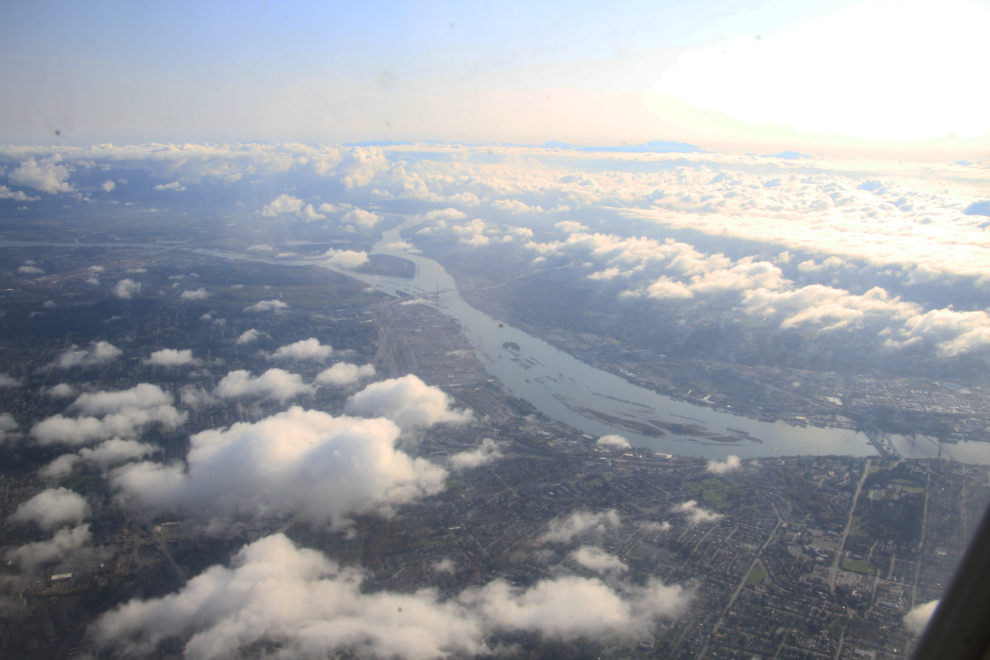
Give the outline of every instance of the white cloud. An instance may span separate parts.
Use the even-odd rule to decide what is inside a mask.
[[[128,390],[84,393],[70,406],[70,410],[91,416],[67,417],[59,414],[36,423],[31,430],[31,434],[42,445],[62,444],[77,445],[116,437],[127,438],[136,437],[145,426],[158,423],[169,429],[173,429],[185,423],[188,414],[176,410],[171,404],[173,400],[172,396],[155,385],[143,383]],[[104,415],[101,420],[96,415]]]
[[[593,546],[581,546],[579,549],[569,554],[570,558],[583,567],[599,573],[618,572],[624,572],[628,570],[628,566],[618,558],[604,551],[600,548]]]
[[[22,274],[29,275],[42,275],[46,272],[40,268],[33,266],[20,266],[17,270],[17,272]]]
[[[623,437],[619,435],[605,435],[607,436],[602,436],[596,441],[596,445],[614,448],[629,448],[630,446],[629,442]]]
[[[184,643],[183,656],[213,660],[269,640],[278,643],[287,655],[306,658],[341,653],[412,660],[492,654],[485,640],[497,632],[531,632],[555,639],[599,638],[611,633],[636,638],[651,630],[658,619],[676,617],[686,609],[691,596],[681,588],[650,579],[642,587],[621,582],[611,587],[598,579],[566,576],[540,581],[528,589],[514,588],[500,579],[443,601],[434,588],[409,593],[362,590],[363,570],[342,567],[315,550],[299,548],[281,534],[247,544],[233,559],[230,567],[212,566],[174,594],[145,601],[135,599],[100,617],[94,635],[101,646],[119,645],[128,655],[149,655],[163,638],[177,637]]]
[[[451,468],[456,471],[475,468],[492,462],[502,456],[499,445],[492,438],[484,438],[479,446],[475,449],[456,453],[449,456],[448,461]]]
[[[106,466],[111,464],[140,458],[161,451],[159,447],[147,443],[143,443],[133,440],[126,440],[119,438],[113,438],[100,444],[93,449],[83,448],[78,453],[82,460],[96,463],[102,466]]]
[[[566,233],[585,232],[588,228],[584,225],[578,222],[565,220],[555,223],[555,227]]]
[[[78,453],[61,455],[38,471],[41,476],[47,478],[60,479],[70,475],[76,463],[83,462],[94,463],[104,468],[115,463],[121,463],[140,458],[161,451],[160,447],[134,440],[126,440],[119,438],[112,438],[103,442],[92,449],[84,447]]]
[[[348,269],[356,268],[370,261],[366,252],[362,251],[340,250],[330,249],[319,258],[323,264]]]
[[[177,192],[186,190],[186,187],[179,182],[175,181],[167,184],[159,184],[154,186],[153,189],[156,191],[164,191],[168,190]]]
[[[420,216],[425,220],[436,221],[456,220],[466,217],[465,213],[453,207],[442,209],[432,210]]]
[[[44,389],[43,393],[49,396],[59,398],[66,398],[75,396],[76,391],[70,384],[62,382],[50,388]]]
[[[111,180],[107,180],[101,184],[101,188],[104,192],[109,193],[113,191],[116,186],[115,182]]]
[[[493,207],[502,211],[514,214],[520,214],[534,212],[541,212],[544,210],[538,206],[534,207],[517,200],[497,200],[492,203]]]
[[[281,215],[295,215],[302,218],[307,221],[311,221],[325,219],[326,216],[316,211],[311,203],[304,205],[303,200],[286,194],[281,194],[269,204],[265,206],[261,212],[263,216],[274,217]]]
[[[601,535],[610,529],[620,527],[621,521],[618,513],[614,508],[606,511],[595,513],[584,510],[575,511],[565,518],[555,518],[548,524],[547,531],[540,539],[544,542],[566,543],[579,536],[590,535]]]
[[[31,570],[37,565],[51,562],[62,559],[67,555],[76,553],[92,539],[88,523],[69,529],[61,529],[57,531],[51,540],[26,544],[8,552],[7,557],[19,563],[23,570]]]
[[[165,366],[177,366],[195,363],[198,362],[193,358],[191,349],[178,350],[165,348],[151,353],[147,363],[152,365]]]
[[[9,175],[8,180],[12,185],[27,186],[49,194],[75,192],[75,187],[67,182],[70,174],[68,167],[59,164],[63,158],[57,153],[48,158],[44,158],[38,163],[33,157],[25,161]]]
[[[236,344],[246,344],[255,342],[258,338],[260,334],[256,329],[252,328],[242,333],[235,341]]]
[[[453,576],[456,572],[456,566],[452,559],[448,558],[445,558],[433,564],[434,573],[438,574],[445,573]]]
[[[376,213],[359,209],[353,209],[344,215],[341,219],[341,223],[351,223],[359,227],[366,228],[370,228],[377,224],[381,219]]]
[[[646,293],[650,298],[669,299],[689,299],[694,297],[694,293],[689,287],[682,283],[665,277],[662,277],[646,288]]]
[[[437,387],[427,385],[415,375],[410,374],[406,376],[373,383],[348,399],[345,410],[351,413],[367,416],[381,416],[393,420],[403,429],[431,426],[439,423],[464,424],[473,420],[475,416],[467,409],[451,409],[454,400]]]
[[[274,249],[271,245],[265,244],[256,244],[246,248],[249,251],[274,251]]]
[[[0,374],[0,388],[6,389],[7,388],[16,388],[21,386],[21,380],[13,377],[5,372]]]
[[[248,312],[258,312],[275,311],[287,308],[289,305],[279,300],[268,300],[266,301],[260,301],[250,306],[246,307],[243,311]]]
[[[91,366],[105,363],[117,359],[122,355],[122,351],[110,343],[102,340],[91,345],[89,349],[82,350],[74,346],[64,352],[51,366],[62,368],[70,368],[80,366]]]
[[[301,376],[287,372],[281,369],[275,368],[267,370],[262,376],[254,377],[246,370],[238,370],[228,373],[217,385],[212,394],[221,398],[235,398],[244,396],[268,398],[283,402],[300,394],[312,394],[315,390],[314,386],[303,383]]]
[[[180,391],[180,401],[184,404],[196,410],[200,410],[204,408],[219,403],[218,399],[202,388],[194,385],[184,385]]]
[[[173,396],[156,385],[145,383],[141,383],[127,390],[117,391],[103,391],[81,394],[71,406],[70,409],[79,411],[84,414],[93,415],[101,415],[120,412],[129,408],[143,409],[166,405],[170,405],[173,401]]]
[[[90,516],[90,506],[81,495],[65,488],[56,488],[43,491],[29,500],[19,505],[16,510],[8,519],[13,522],[33,522],[48,532],[67,523],[78,524]]]
[[[927,625],[939,603],[938,599],[921,604],[918,604],[906,613],[903,618],[904,624],[910,632],[916,635],[920,635]]]
[[[102,440],[117,436],[127,438],[137,436],[144,427],[158,422],[168,429],[173,429],[185,423],[187,414],[167,405],[144,409],[126,408],[117,413],[107,415],[102,419],[91,417],[70,418],[59,414],[38,422],[32,427],[31,434],[42,445],[62,444],[73,445],[86,444],[95,440]]]
[[[360,366],[348,363],[340,362],[321,372],[316,376],[315,381],[317,384],[338,387],[343,387],[357,382],[360,380],[374,377],[376,373],[375,367],[370,364]]]
[[[351,514],[376,512],[388,515],[392,507],[442,490],[447,471],[421,458],[412,458],[395,447],[401,431],[393,422],[382,418],[364,419],[344,416],[334,417],[324,412],[294,407],[255,423],[237,423],[226,429],[207,430],[192,436],[185,465],[144,463],[132,464],[115,469],[111,481],[133,508],[153,514],[166,511],[204,517],[242,515],[267,515],[292,511],[314,521],[332,521],[334,525],[343,525]]]
[[[725,461],[709,460],[706,467],[707,471],[716,474],[722,474],[734,471],[740,468],[741,464],[741,461],[739,457],[734,455],[729,455]]]
[[[671,526],[671,523],[667,521],[659,522],[653,521],[637,522],[637,527],[645,533],[664,533],[670,530]]]
[[[340,179],[348,189],[366,186],[374,179],[376,175],[387,170],[389,166],[387,161],[381,150],[373,147],[369,148],[353,148],[347,152],[336,169],[341,175]]]
[[[61,479],[71,474],[74,467],[80,460],[79,454],[72,453],[70,454],[64,454],[58,457],[45,466],[41,468],[38,472],[41,477],[51,479]]]
[[[193,300],[191,301],[203,300],[207,298],[211,295],[205,288],[201,288],[193,290],[186,290],[179,296],[183,300]]]
[[[672,512],[685,514],[683,515],[687,516],[689,526],[695,526],[702,523],[709,522],[713,522],[721,519],[724,515],[709,511],[700,507],[696,500],[690,500],[679,504],[671,508]]]
[[[39,197],[35,197],[29,196],[22,191],[13,191],[4,185],[0,185],[0,199],[9,199],[20,202],[32,201],[36,201],[40,199]]]
[[[130,299],[133,294],[140,292],[142,284],[134,281],[128,278],[118,281],[113,290],[113,293],[118,297],[122,299]]]
[[[19,425],[11,413],[7,412],[0,413],[0,443],[3,443],[6,439],[14,436],[13,432],[19,428]]]
[[[298,341],[292,344],[279,347],[268,359],[297,361],[308,360],[322,362],[331,356],[333,350],[331,346],[327,345],[322,345],[318,339],[313,338]]]

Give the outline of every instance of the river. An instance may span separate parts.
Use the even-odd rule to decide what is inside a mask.
[[[510,394],[527,401],[541,412],[595,437],[618,433],[633,445],[671,454],[721,459],[731,455],[748,458],[797,455],[842,455],[869,456],[878,453],[863,433],[845,429],[792,426],[781,421],[768,423],[674,400],[587,364],[525,332],[478,311],[462,299],[452,276],[437,262],[411,251],[400,235],[403,230],[420,222],[413,218],[384,233],[371,252],[399,257],[415,262],[418,271],[413,279],[358,273],[351,270],[332,268],[390,294],[421,296],[426,304],[436,304],[439,289],[439,310],[458,321],[488,372],[499,379]],[[890,436],[901,455],[912,458],[941,456],[967,463],[990,464],[990,443],[973,442],[939,445],[938,441],[924,436],[915,437]],[[315,261],[278,261],[233,252],[195,248],[196,253],[224,258],[284,264],[313,265]],[[66,247],[92,247],[96,244],[0,241],[0,246],[48,245]],[[186,245],[102,244],[106,247],[182,248]],[[633,429],[647,429],[647,435]]]
[[[414,218],[386,232],[371,252],[409,259],[417,265],[416,277],[408,279],[342,271],[388,293],[421,296],[426,304],[435,304],[439,290],[439,309],[459,322],[487,371],[498,378],[511,395],[526,400],[546,415],[594,436],[619,434],[632,444],[664,453],[722,459],[731,454],[744,458],[795,455],[844,455],[867,456],[878,453],[863,433],[845,429],[792,426],[781,421],[768,423],[678,401],[637,386],[620,377],[591,366],[525,332],[482,313],[463,300],[452,277],[438,262],[411,251],[401,237],[401,231],[420,222]],[[942,447],[942,455],[966,462],[990,463],[990,443],[962,442]],[[890,437],[902,456],[919,458],[939,455],[938,441],[921,436],[914,438],[895,436]],[[655,429],[659,426],[666,431],[660,438],[636,432],[629,427]]]

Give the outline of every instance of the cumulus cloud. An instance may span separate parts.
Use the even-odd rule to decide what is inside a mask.
[[[493,633],[529,631],[551,638],[571,640],[615,634],[641,637],[661,618],[674,618],[685,610],[691,597],[683,588],[652,580],[640,586],[621,583],[613,587],[596,578],[567,576],[541,581],[527,589],[514,588],[499,579],[480,588],[470,588],[451,600],[441,600],[436,589],[425,589],[410,593],[362,590],[363,570],[342,567],[315,550],[299,548],[282,535],[272,535],[243,547],[228,567],[214,565],[174,594],[145,601],[135,599],[102,616],[96,623],[95,638],[101,646],[121,646],[133,655],[149,655],[163,638],[179,637],[186,657],[212,660],[264,641],[276,642],[286,655],[306,657],[340,653],[417,660],[441,657],[486,655],[493,653],[484,640]]]
[[[259,337],[261,333],[256,329],[252,328],[242,333],[235,341],[236,344],[247,344],[255,342]]]
[[[437,387],[427,385],[415,375],[410,374],[406,376],[373,383],[348,399],[345,409],[350,413],[367,416],[381,416],[393,420],[403,429],[432,426],[439,423],[464,424],[473,420],[473,414],[469,410],[452,408],[454,400]]]
[[[366,251],[338,250],[332,248],[318,258],[323,264],[348,269],[356,268],[370,261]]]
[[[621,435],[611,435],[601,436],[596,442],[597,445],[611,448],[629,448],[630,446],[629,442]]]
[[[360,366],[344,362],[340,362],[321,372],[315,377],[315,382],[320,385],[339,387],[347,386],[355,383],[360,380],[374,377],[376,373],[375,367],[370,364]]]
[[[740,468],[741,464],[741,461],[739,457],[735,455],[731,455],[727,457],[725,461],[709,460],[706,467],[707,471],[716,474],[722,474],[734,471]]]
[[[212,295],[203,287],[197,289],[184,291],[179,297],[183,300],[190,300],[192,301],[203,300],[210,297]]]
[[[434,573],[439,574],[444,573],[452,575],[456,573],[456,564],[449,558],[445,558],[433,564]]]
[[[939,603],[938,599],[917,605],[910,610],[904,615],[903,620],[905,626],[912,633],[916,635],[920,635],[927,625]]]
[[[124,299],[130,299],[133,294],[140,292],[142,285],[128,278],[117,282],[113,289],[113,293],[119,298]]]
[[[513,214],[520,214],[534,212],[542,212],[543,209],[538,206],[530,206],[518,200],[497,200],[492,203],[493,207],[499,210]]]
[[[492,438],[484,438],[479,446],[475,449],[457,453],[451,455],[448,460],[450,467],[454,470],[470,469],[491,463],[502,456],[499,446]]]
[[[151,365],[166,366],[179,366],[187,364],[192,364],[198,362],[193,358],[191,349],[185,349],[179,350],[166,348],[151,353],[147,363]]]
[[[337,171],[341,174],[340,179],[348,189],[366,186],[374,179],[376,175],[387,170],[389,166],[387,161],[381,150],[372,147],[370,148],[354,148],[347,152],[337,167]]]
[[[906,319],[900,333],[901,341],[891,340],[891,345],[904,346],[924,341],[934,342],[942,355],[953,356],[990,347],[990,314],[984,311],[958,312],[951,309],[942,309],[911,315]]]
[[[114,360],[122,356],[122,351],[110,343],[102,340],[93,344],[87,349],[83,350],[74,345],[64,352],[60,356],[51,366],[61,368],[86,367],[106,363]]]
[[[81,394],[69,409],[87,416],[69,417],[58,414],[35,424],[30,433],[42,445],[62,444],[79,445],[115,437],[130,438],[137,436],[144,427],[158,423],[169,429],[173,429],[185,423],[188,414],[177,410],[172,406],[173,396],[154,385],[142,383],[129,390],[111,392],[105,391]],[[103,415],[102,419],[96,416]]]
[[[0,185],[0,199],[9,199],[20,202],[32,201],[36,201],[40,199],[39,197],[33,197],[28,195],[22,191],[13,191],[4,185]]]
[[[126,440],[119,438],[111,438],[92,448],[85,447],[74,454],[63,454],[39,470],[40,476],[48,478],[60,479],[70,475],[76,463],[85,462],[94,463],[102,467],[137,459],[161,451],[160,447],[134,440]]]
[[[347,213],[341,218],[341,222],[346,223],[350,223],[363,228],[370,228],[377,224],[381,218],[376,213],[359,209],[353,209]]]
[[[52,194],[75,192],[75,187],[67,182],[70,175],[69,169],[64,165],[60,165],[62,157],[57,153],[50,157],[42,159],[39,163],[33,158],[26,160],[8,176],[8,181],[13,185],[30,187],[40,191]]]
[[[40,268],[33,266],[21,266],[17,268],[17,272],[22,274],[29,275],[42,275],[46,272]]]
[[[303,200],[283,193],[269,204],[265,206],[261,212],[263,216],[274,217],[281,215],[295,215],[302,218],[307,221],[317,220],[326,218],[326,216],[320,213],[310,204],[304,204]]]
[[[48,532],[67,523],[79,524],[90,515],[89,505],[81,495],[65,488],[56,488],[43,491],[26,502],[22,503],[8,519],[13,522],[33,522]]]
[[[76,390],[69,384],[63,382],[49,388],[43,388],[42,393],[48,396],[59,398],[68,398],[76,395]]]
[[[322,345],[318,339],[314,338],[309,338],[278,348],[270,357],[270,359],[296,361],[309,360],[322,362],[329,358],[333,351],[332,347],[328,345]]]
[[[66,528],[58,530],[51,540],[31,543],[15,548],[7,553],[7,557],[16,562],[25,570],[30,570],[40,564],[46,564],[60,560],[70,553],[75,553],[88,544],[91,538],[89,524],[77,526],[71,529]]]
[[[167,184],[159,184],[154,186],[153,189],[156,191],[173,191],[178,192],[185,191],[187,188],[177,181],[174,181]]]
[[[344,524],[350,514],[374,512],[388,515],[394,506],[443,490],[446,470],[420,458],[412,458],[395,447],[401,431],[391,420],[335,417],[323,412],[296,407],[254,423],[237,423],[226,429],[207,430],[191,437],[186,464],[135,463],[115,469],[110,480],[130,506],[151,515],[164,511],[204,517],[243,515],[266,515],[293,511],[313,521],[331,521],[336,525]]]
[[[150,408],[165,405],[170,405],[173,401],[172,395],[153,384],[141,383],[127,390],[117,391],[103,391],[81,394],[70,408],[90,415],[99,415],[120,412],[129,408]]]
[[[701,508],[698,504],[696,500],[690,500],[671,507],[671,511],[675,513],[681,513],[685,515],[690,526],[695,526],[702,523],[709,522],[714,522],[722,518],[723,515]]]
[[[637,522],[637,527],[645,533],[664,533],[670,530],[671,526],[671,523],[667,521],[660,522],[652,521]]]
[[[196,410],[200,410],[215,404],[220,400],[199,386],[191,385],[186,385],[181,388],[180,393],[180,400],[183,404]]]
[[[587,231],[588,228],[584,225],[578,222],[565,220],[556,223],[553,225],[563,232],[568,233],[582,232]]]
[[[115,182],[111,180],[107,180],[101,184],[101,188],[104,192],[109,193],[113,191],[116,186]]]
[[[281,369],[274,368],[257,377],[252,377],[250,372],[246,370],[238,370],[228,373],[217,385],[212,394],[221,398],[256,397],[272,399],[282,402],[301,394],[312,394],[315,390],[314,386],[305,384],[300,375],[287,372]]]
[[[628,570],[628,566],[616,557],[595,546],[581,546],[579,549],[570,553],[569,557],[578,564],[585,568],[599,573],[618,572],[624,572]]]
[[[243,311],[248,312],[257,312],[276,311],[287,308],[289,305],[279,300],[268,300],[266,301],[260,301],[250,306],[246,307]]]
[[[544,542],[566,543],[579,536],[604,534],[611,528],[616,528],[620,526],[621,522],[618,512],[613,509],[597,513],[584,510],[576,510],[566,517],[553,519],[548,525],[547,532],[540,538]]]
[[[6,439],[14,436],[13,432],[19,428],[19,425],[11,413],[8,412],[0,413],[0,443],[4,442]]]
[[[5,372],[0,374],[0,388],[6,389],[9,388],[16,388],[21,386],[21,380],[13,377]]]

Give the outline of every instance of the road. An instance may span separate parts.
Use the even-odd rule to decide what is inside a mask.
[[[850,508],[846,524],[838,545],[835,552],[835,557],[832,565],[829,570],[828,581],[829,588],[834,594],[834,586],[840,565],[844,552],[844,546],[850,532],[856,505],[866,478],[869,475],[872,459],[867,459],[865,463],[864,469],[856,489]]]

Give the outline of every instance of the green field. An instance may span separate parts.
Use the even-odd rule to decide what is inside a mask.
[[[874,568],[866,562],[861,560],[843,560],[843,569],[854,572],[866,575],[870,575],[874,572]]]
[[[747,581],[756,585],[760,585],[764,581],[767,576],[765,569],[759,563],[750,573],[747,579]]]

